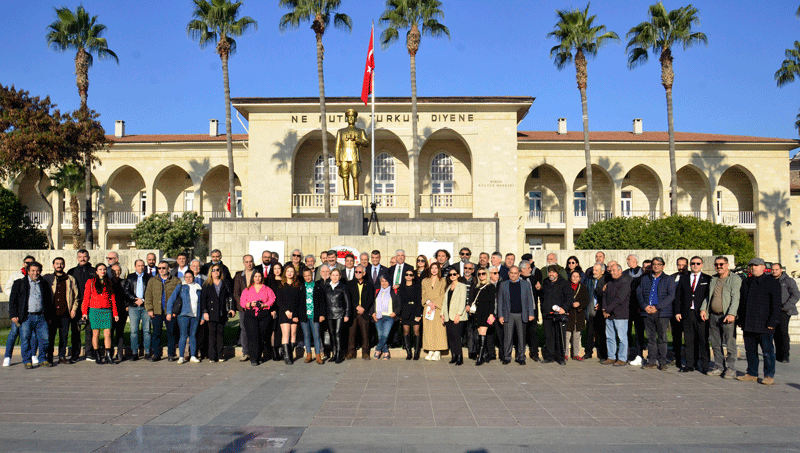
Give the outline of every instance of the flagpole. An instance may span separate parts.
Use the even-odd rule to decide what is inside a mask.
[[[376,118],[375,113],[375,88],[374,83],[375,77],[373,68],[371,72],[371,78],[372,104],[371,111],[372,115],[371,126],[372,131],[371,134],[372,138],[371,143],[371,160],[372,164],[371,175],[371,181],[372,203],[375,203],[376,198],[375,195],[375,176],[376,178],[375,169],[375,122]],[[371,42],[374,42],[374,19],[372,25],[372,31]],[[374,52],[373,57],[374,59]]]

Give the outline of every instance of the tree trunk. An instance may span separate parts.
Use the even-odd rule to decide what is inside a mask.
[[[228,63],[228,54],[223,52],[220,56],[222,61],[223,78],[224,86],[225,109],[226,123],[226,140],[228,164],[228,186],[231,203],[230,217],[235,218],[238,212],[237,196],[235,190],[235,180],[234,161],[232,147],[232,128],[230,90],[229,82]]]
[[[91,192],[92,194],[91,155],[91,151],[87,149],[84,163],[85,167],[85,195],[86,193],[85,205],[86,212],[85,219],[85,248],[92,251],[94,244],[94,237],[92,225],[93,222]],[[89,82],[88,77],[88,54],[85,49],[81,48],[77,52],[75,60],[76,64],[76,81],[81,101],[80,111],[86,114],[85,120],[88,121],[88,107],[87,103]],[[78,224],[75,221],[73,225]]]
[[[35,183],[35,191],[41,198],[45,203],[49,211],[50,215],[46,224],[45,230],[49,249],[52,250],[54,249],[54,244],[52,236],[53,216],[53,209],[52,205],[49,201],[45,195],[41,190],[40,185],[45,175],[44,171],[40,168],[38,171],[38,175],[37,179]]]
[[[319,86],[320,108],[321,120],[320,125],[321,131],[323,164],[324,192],[323,198],[324,214],[325,218],[331,218],[330,189],[330,183],[329,179],[330,175],[329,156],[327,133],[327,123],[325,101],[324,76],[323,67],[324,50],[322,43],[322,35],[318,33],[316,36],[317,48],[317,61]]]
[[[80,248],[80,233],[79,216],[79,212],[80,208],[78,199],[76,195],[71,193],[70,196],[70,207],[72,223],[72,227],[73,245],[76,250]]]
[[[94,247],[93,222],[92,209],[92,198],[91,200],[92,186],[91,163],[89,152],[88,151],[85,160],[85,184],[84,182],[86,196],[85,203],[86,210],[85,219],[85,248],[91,251]],[[76,217],[73,217],[74,221],[73,225],[77,225],[78,221]],[[77,212],[72,215],[77,216]]]
[[[675,140],[673,114],[672,87],[666,89],[667,108],[668,120],[669,150],[669,158],[671,179],[670,188],[671,192],[670,203],[670,214],[673,215],[677,214],[677,200],[678,196],[677,189],[677,172],[676,163]]]
[[[593,221],[594,206],[593,203],[593,186],[592,165],[589,136],[588,111],[586,88],[584,87],[580,89],[582,109],[583,130],[584,140],[585,162],[586,167],[585,171],[586,183],[586,201],[587,228],[592,225]]]
[[[416,74],[416,65],[415,52],[410,55],[410,66],[412,121],[412,148],[409,154],[409,168],[412,170],[411,175],[411,186],[409,203],[412,203],[413,208],[413,212],[409,213],[415,218],[420,216],[420,202],[418,178],[419,171],[418,164],[419,149],[418,126]]]
[[[82,47],[76,54],[75,61],[75,67],[76,82],[80,98],[80,108],[85,111],[87,108],[88,88],[89,84],[88,77],[88,59],[89,55]]]

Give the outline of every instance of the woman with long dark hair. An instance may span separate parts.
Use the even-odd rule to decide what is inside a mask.
[[[447,341],[452,356],[449,363],[458,366],[463,365],[463,356],[462,333],[463,327],[468,318],[466,310],[467,298],[467,289],[465,284],[461,282],[459,272],[453,267],[449,267],[447,273],[447,280],[448,284],[445,293],[441,310],[441,319],[446,329]]]
[[[201,310],[204,320],[208,323],[209,333],[208,338],[209,342],[208,357],[210,362],[225,362],[223,350],[224,345],[223,338],[224,327],[229,317],[233,317],[235,308],[232,289],[228,280],[224,278],[222,265],[218,263],[210,266],[209,275],[203,285],[200,297]]]
[[[84,312],[83,319],[89,319],[92,330],[92,345],[95,351],[99,351],[98,346],[100,329],[104,334],[105,357],[98,357],[95,363],[100,364],[106,363],[115,364],[111,352],[111,342],[112,314],[114,321],[119,321],[119,316],[116,304],[116,300],[112,283],[107,271],[107,266],[101,263],[95,268],[96,276],[88,280],[85,287],[83,305]]]
[[[421,281],[421,299],[425,305],[425,309],[423,319],[423,349],[429,351],[424,360],[432,360],[436,361],[440,360],[441,351],[448,349],[447,338],[445,328],[441,320],[442,307],[444,302],[444,296],[445,288],[447,283],[440,273],[441,267],[437,261],[432,262],[428,271],[429,276]]]
[[[585,273],[583,271],[579,261],[577,257],[573,255],[568,258],[567,261],[566,272],[568,276],[568,280],[571,280],[571,273],[576,270],[580,276],[580,281],[583,282],[585,277]]]
[[[425,255],[418,255],[416,262],[415,272],[417,281],[420,281],[428,276],[428,272],[429,266],[427,258]]]
[[[419,360],[421,348],[420,324],[422,318],[421,287],[415,276],[415,271],[409,270],[404,272],[404,282],[397,288],[397,293],[400,303],[400,317],[403,329],[403,336],[404,346],[407,353],[406,360]],[[414,349],[412,353],[412,343],[411,336],[412,328],[414,337]]]
[[[294,266],[286,266],[282,276],[282,280],[276,292],[278,317],[281,333],[281,349],[284,356],[284,360],[285,364],[292,364],[294,360],[294,355],[298,318],[297,313],[299,309],[301,297],[301,286],[297,278],[296,272]]]
[[[338,364],[344,362],[344,355],[342,352],[342,337],[344,329],[343,324],[349,322],[352,310],[352,306],[348,290],[345,284],[341,280],[341,272],[337,269],[333,269],[330,274],[330,281],[324,284],[323,289],[324,298],[326,305],[326,314],[329,329],[331,345],[333,352],[332,360]]]
[[[239,302],[244,311],[244,327],[246,331],[251,365],[256,366],[260,364],[263,356],[273,321],[271,311],[272,307],[276,300],[275,294],[264,282],[263,275],[259,272],[254,272],[250,286],[243,291]]]
[[[283,280],[283,265],[279,263],[274,263],[272,266],[271,271],[266,281],[267,286],[275,293],[276,298]],[[279,361],[284,357],[280,346],[282,337],[282,333],[280,328],[273,328],[270,338],[271,345],[270,350],[273,361]],[[274,304],[272,310],[273,321],[277,324],[277,304]]]
[[[376,291],[374,310],[372,314],[373,321],[375,322],[378,335],[378,342],[375,353],[375,359],[383,358],[385,361],[391,358],[388,345],[388,337],[399,309],[399,302],[396,294],[390,285],[389,278],[385,275],[380,275],[380,286]]]

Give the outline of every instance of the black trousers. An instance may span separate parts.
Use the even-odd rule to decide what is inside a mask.
[[[127,311],[123,310],[119,311],[119,321],[112,321],[112,347],[118,347],[121,342],[123,350],[118,352],[123,357],[125,353],[124,348],[125,342],[124,340],[125,336],[124,332],[127,322]]]
[[[466,331],[466,335],[468,354],[473,355],[479,352],[479,337],[477,329],[478,329],[477,321],[472,317],[470,317],[464,330]]]
[[[497,346],[498,354],[498,358],[501,360],[505,359],[505,355],[504,346],[505,343],[504,338],[504,328],[502,324],[500,324],[498,320],[495,320],[494,326],[494,331],[495,343]]]
[[[269,347],[269,340],[271,336],[273,318],[267,310],[260,310],[258,316],[254,315],[252,310],[246,310],[244,313],[244,330],[245,328],[248,344],[248,353],[251,363],[259,363],[267,347]]]
[[[644,320],[638,309],[631,313],[629,318],[628,331],[629,344],[635,343],[636,355],[643,357],[643,351],[645,344],[645,331],[646,329]]]
[[[462,332],[465,322],[460,322],[457,324],[452,321],[445,322],[446,333],[448,344],[450,351],[453,356],[460,356],[462,353]]]
[[[344,322],[342,318],[337,319],[328,319],[328,323],[331,345],[332,353],[338,358],[343,353],[342,348],[343,337],[344,329]]]
[[[52,319],[48,327],[49,333],[49,342],[46,353],[47,359],[50,363],[53,363],[54,353],[54,342],[57,331],[59,334],[59,349],[58,358],[65,358],[67,350],[67,338],[69,331],[71,318],[67,315],[57,316]]]
[[[204,323],[198,326],[196,334],[197,348],[197,352],[198,358],[202,359],[208,357],[208,344],[209,328],[208,323]]]
[[[565,356],[564,351],[564,335],[562,325],[560,321],[554,318],[545,318],[543,322],[543,327],[545,334],[545,345],[542,349],[542,355],[544,360],[550,360],[563,361]]]
[[[698,368],[702,371],[708,371],[709,367],[709,345],[708,341],[709,333],[708,321],[703,321],[695,311],[691,310],[687,318],[682,319],[684,331],[684,336],[686,345],[685,350],[686,367],[695,367],[696,358],[699,357],[700,363]]]
[[[682,346],[684,331],[683,323],[676,320],[673,315],[670,319],[670,327],[673,339],[672,348],[676,367],[681,367],[683,358],[682,351]]]
[[[526,333],[527,342],[529,349],[529,356],[534,359],[539,358],[539,343],[538,326],[538,322],[535,320],[527,322],[525,327]]]
[[[487,360],[493,360],[497,358],[495,347],[495,332],[494,334],[495,329],[494,325],[488,327],[486,336],[487,342]],[[501,349],[503,344],[500,344]]]
[[[596,347],[597,350],[597,357],[601,360],[606,360],[608,357],[608,352],[606,338],[606,322],[601,310],[598,310],[587,322],[587,331],[585,353],[588,356],[593,356],[593,352]]]
[[[668,318],[659,318],[658,313],[646,315],[644,322],[647,334],[648,344],[648,355],[647,362],[651,364],[666,365],[667,342],[667,338],[666,334],[669,323]]]
[[[223,334],[227,318],[223,322],[217,322],[211,321],[207,323],[209,332],[208,337],[209,344],[208,353],[208,358],[212,361],[216,361],[224,358],[224,341]]]
[[[71,358],[76,360],[79,358],[81,349],[81,337],[80,330],[78,326],[78,321],[82,318],[79,312],[75,318],[71,318],[69,323],[71,350]]]
[[[781,311],[780,320],[774,334],[775,352],[776,360],[780,362],[789,358],[790,354],[789,324],[791,317],[786,311]]]

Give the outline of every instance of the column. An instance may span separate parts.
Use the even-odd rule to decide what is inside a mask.
[[[572,250],[574,247],[574,234],[573,230],[574,220],[574,193],[571,187],[566,187],[565,196],[565,202],[563,207],[565,214],[564,246],[563,250]]]

